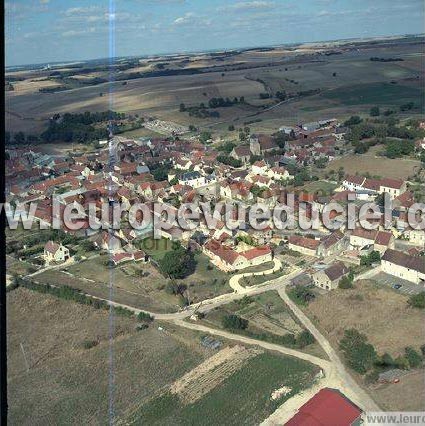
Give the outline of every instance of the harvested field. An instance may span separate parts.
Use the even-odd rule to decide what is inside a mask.
[[[221,350],[171,385],[171,393],[177,395],[184,405],[193,403],[198,400],[225,381],[229,377],[234,373],[242,368],[250,358],[255,357],[264,351],[251,349],[238,345],[232,347],[228,347]]]
[[[207,55],[195,56],[185,55],[166,60],[167,70],[199,68],[200,74],[160,76],[127,80],[124,86],[120,80],[112,83],[114,94],[114,107],[115,111],[151,116],[185,125],[214,126],[215,130],[225,133],[230,122],[242,127],[244,122],[259,120],[252,127],[252,131],[274,131],[283,124],[291,124],[318,119],[317,114],[342,118],[361,112],[367,112],[371,106],[377,104],[393,106],[412,100],[418,107],[421,103],[423,79],[423,55],[421,43],[416,40],[411,43],[396,43],[386,46],[363,46],[358,49],[347,49],[342,55],[326,56],[319,54],[324,48],[317,45],[294,50],[283,47],[268,51],[249,51],[215,57]],[[99,95],[108,91],[108,83],[76,88],[56,93],[41,93],[37,90],[43,85],[58,85],[53,81],[41,81],[48,72],[28,72],[14,73],[25,80],[16,83],[18,90],[6,93],[7,129],[13,132],[21,130],[31,133],[42,131],[49,116],[55,113],[108,110],[107,98]],[[207,117],[201,119],[179,111],[180,102],[190,106],[206,103],[213,97],[231,98],[244,96],[247,104],[217,109],[220,114],[218,118]],[[282,90],[295,95],[299,92],[306,92],[301,97],[278,105],[275,98],[264,101],[258,95],[266,91],[272,94]],[[126,70],[122,76],[155,69],[155,63],[166,59],[156,57],[154,61],[143,61]],[[78,80],[93,76],[108,78],[107,69],[89,73],[82,68],[71,77]],[[403,62],[370,62],[370,56],[392,56],[403,58]],[[362,82],[355,87],[346,85],[349,81]],[[218,65],[224,72],[214,69]],[[321,93],[309,94],[311,90]],[[413,114],[421,113],[418,108]],[[262,105],[270,107],[263,110]]]
[[[390,289],[379,287],[371,281],[365,281],[355,282],[355,289],[349,290],[334,290],[318,297],[305,308],[306,312],[315,322],[321,330],[325,332],[336,347],[346,329],[355,328],[367,335],[369,340],[376,348],[379,353],[389,352],[394,357],[404,353],[404,347],[413,346],[418,349],[425,342],[424,315],[423,311],[409,307],[407,303],[407,296],[395,292]]]
[[[113,397],[116,419],[122,418],[129,408],[137,406],[164,387],[169,385],[216,352],[204,348],[199,344],[199,334],[165,324],[165,331],[160,331],[153,325],[146,330],[140,331],[135,330],[136,320],[117,316],[113,320],[113,336],[110,340],[110,324],[107,311],[102,311],[18,287],[7,295],[7,334],[9,423],[23,425],[70,424],[107,424],[109,420],[108,400]],[[112,371],[109,360],[110,347],[114,354]],[[113,372],[113,389],[108,388],[111,371]]]
[[[425,411],[425,383],[424,378],[425,372],[424,368],[410,372],[401,378],[399,383],[395,384],[388,384],[376,385],[372,387],[374,395],[374,398],[383,410],[394,411]]]
[[[378,175],[382,177],[397,178],[406,180],[407,178],[415,173],[421,165],[420,161],[410,158],[392,159],[374,155],[378,150],[382,150],[382,147],[373,147],[368,153],[360,155],[358,154],[353,154],[333,161],[326,167],[325,172],[329,172],[331,169],[337,171],[341,166],[347,174],[357,174],[369,173],[372,175]]]

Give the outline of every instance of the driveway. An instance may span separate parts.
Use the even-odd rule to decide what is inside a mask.
[[[383,272],[380,272],[372,279],[381,285],[386,286],[392,289],[397,292],[410,296],[414,294],[417,294],[424,291],[425,289],[423,285],[415,284],[409,281],[404,280],[391,275],[387,274]],[[394,289],[393,286],[397,284],[403,286],[398,289]]]

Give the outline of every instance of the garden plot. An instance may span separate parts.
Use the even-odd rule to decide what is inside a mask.
[[[178,396],[182,404],[191,404],[200,399],[222,383],[229,377],[241,368],[245,364],[247,360],[263,352],[257,349],[249,349],[238,345],[231,347],[227,347],[221,350],[216,354],[208,359],[178,380],[171,385],[171,393]]]

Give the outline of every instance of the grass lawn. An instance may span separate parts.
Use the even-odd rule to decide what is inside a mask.
[[[311,386],[317,370],[310,364],[300,360],[269,353],[263,353],[249,360],[243,368],[233,374],[221,384],[199,400],[191,404],[184,405],[177,396],[168,391],[163,392],[141,407],[127,422],[133,424],[166,425],[234,425],[238,424],[251,425],[258,424],[267,417],[280,405],[292,396]],[[291,387],[291,392],[275,401],[270,400],[271,393],[283,386]]]
[[[21,261],[10,256],[6,256],[6,269],[8,274],[12,275],[16,274],[20,276],[24,276],[37,270],[37,267],[27,262],[23,261]]]
[[[334,189],[338,187],[338,185],[330,182],[324,181],[318,180],[320,181],[313,181],[307,183],[298,189],[302,190],[301,189],[308,192],[309,193],[316,193],[322,196],[330,195],[333,194]]]
[[[110,299],[110,286],[112,282],[113,294],[113,300],[121,303],[155,312],[174,312],[179,309],[181,300],[176,296],[167,292],[166,288],[170,280],[166,278],[150,263],[140,263],[128,262],[112,268],[106,266],[109,256],[105,254],[78,263],[68,267],[64,271],[58,270],[47,270],[36,277],[37,282],[58,285],[68,285],[81,290],[89,294],[106,299]],[[187,288],[186,295],[192,303],[233,291],[228,284],[229,276],[211,264],[206,256],[198,252],[195,256],[197,265],[194,273],[182,280],[175,280],[179,284],[184,284]],[[155,253],[158,258],[166,252],[168,247],[167,240],[157,240],[161,243]]]
[[[108,259],[107,254],[69,266],[66,271],[54,270],[48,270],[35,277],[38,282],[56,285],[68,285],[81,290],[89,294],[106,299],[110,299],[110,286],[112,282],[113,293],[112,298],[118,302],[156,312],[174,312],[178,310],[178,301],[175,296],[167,294],[164,290],[167,281],[152,265],[139,263],[129,262],[114,268],[109,268],[105,264]],[[142,277],[139,273],[141,271],[148,275]]]
[[[164,256],[166,252],[171,251],[173,247],[173,243],[171,240],[164,238],[159,239],[155,239],[151,237],[143,239],[140,243],[136,244],[148,254],[155,260],[157,261],[161,260]]]
[[[379,384],[371,387],[375,398],[381,408],[388,411],[424,411],[425,407],[424,396],[425,392],[424,369],[418,369],[410,372],[401,378],[399,383],[395,384]],[[395,391],[394,386],[398,387],[396,393]]]
[[[176,280],[178,283],[186,285],[191,302],[196,302],[207,298],[211,298],[221,294],[227,293],[232,291],[228,284],[229,276],[228,274],[220,270],[209,261],[208,257],[201,253],[196,253],[195,258],[197,265],[194,273],[181,280]],[[164,238],[160,239],[146,238],[141,242],[140,247],[150,255],[155,261],[159,261],[164,257],[165,253],[172,250],[173,246],[173,242]]]
[[[208,257],[202,253],[195,254],[195,259],[197,263],[195,272],[184,279],[176,281],[179,283],[184,284],[188,287],[189,297],[192,303],[223,294],[233,292],[228,283],[230,275],[222,271],[210,262]]]
[[[249,286],[259,285],[264,283],[275,279],[281,277],[284,273],[285,272],[279,271],[272,274],[262,275],[257,275],[248,277],[244,277],[240,279],[239,283],[244,287]]]

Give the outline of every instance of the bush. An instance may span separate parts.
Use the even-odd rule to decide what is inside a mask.
[[[415,368],[419,367],[422,363],[422,358],[421,356],[414,348],[410,347],[406,347],[405,350],[405,356],[411,368]]]
[[[114,312],[118,315],[126,317],[130,317],[134,316],[134,312],[126,308],[119,306],[114,306]]]
[[[421,309],[425,309],[425,292],[421,292],[421,293],[414,295],[410,296],[410,297],[408,300],[408,304],[413,307],[416,308]]]
[[[380,108],[377,106],[370,108],[370,116],[375,117],[380,115]]]
[[[376,363],[376,365],[379,365],[383,367],[393,367],[395,364],[395,362],[393,358],[390,354],[386,353],[384,353],[379,359]]]
[[[84,349],[88,350],[98,345],[100,343],[96,340],[85,340],[82,345]]]
[[[242,299],[236,300],[235,303],[240,307],[245,307],[252,303],[253,303],[253,298],[249,296],[245,295]]]
[[[380,255],[378,251],[372,251],[369,255],[361,256],[360,264],[363,266],[370,266],[374,263],[376,263],[380,261]]]
[[[287,346],[295,346],[296,344],[296,339],[294,335],[295,334],[289,333],[282,336],[281,337],[281,344]]]
[[[359,124],[363,121],[362,120],[359,116],[351,116],[349,119],[344,122],[344,126],[350,126]]]
[[[352,280],[347,276],[343,276],[339,282],[338,287],[341,289],[350,289],[354,288],[353,284],[353,280]]]
[[[288,291],[288,296],[297,304],[303,306],[307,306],[308,304],[315,296],[308,288],[300,286],[297,286]]]
[[[139,321],[144,322],[151,322],[155,319],[151,315],[143,311],[139,313],[137,317]]]
[[[372,370],[371,372],[366,375],[364,379],[366,384],[371,384],[376,383],[379,377],[379,372],[376,370]]]
[[[404,356],[398,356],[395,360],[394,365],[398,368],[404,370],[408,370],[409,368],[409,363],[408,359]]]
[[[367,343],[367,337],[355,329],[348,329],[350,330],[345,330],[344,335],[339,344],[340,349],[342,350],[349,366],[354,370],[361,374],[365,374],[369,370],[370,370],[377,360],[377,355],[375,349],[371,344]]]
[[[144,330],[150,327],[149,326],[147,323],[140,323],[142,324],[137,324],[136,329],[137,330]]]
[[[222,324],[224,328],[229,329],[236,329],[245,330],[248,326],[249,321],[243,318],[242,318],[237,315],[233,314],[225,316],[222,320]]]
[[[303,348],[315,342],[315,339],[313,335],[307,330],[303,330],[297,335],[296,339],[296,343],[299,348]]]

